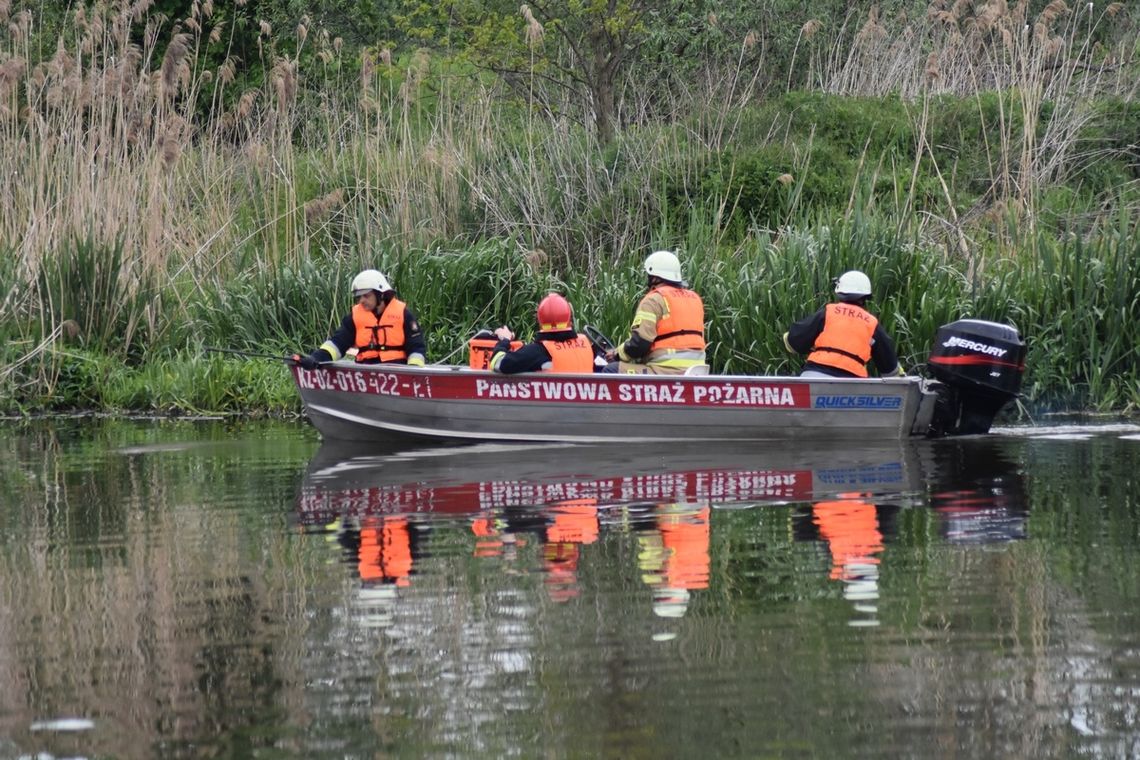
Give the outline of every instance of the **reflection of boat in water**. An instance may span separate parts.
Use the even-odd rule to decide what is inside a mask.
[[[706,501],[722,506],[769,502],[807,501],[849,491],[895,494],[920,488],[919,469],[907,463],[916,458],[914,443],[894,442],[885,445],[857,448],[835,444],[802,448],[756,444],[731,446],[677,445],[665,451],[649,453],[629,446],[560,444],[521,446],[485,444],[365,453],[325,443],[315,455],[306,474],[299,501],[299,518],[311,524],[337,517],[410,513],[472,513],[518,506],[541,507],[584,498],[599,506],[645,503],[683,503]]]
[[[930,506],[939,517],[941,535],[951,543],[995,543],[1025,538],[1028,503],[1025,486],[1018,464],[1011,456],[1008,444],[991,439],[951,440],[940,442],[938,447],[937,468],[930,491]]]
[[[684,616],[691,594],[709,587],[711,508],[806,501],[856,491],[889,498],[916,491],[921,486],[912,445],[897,443],[856,449],[838,444],[800,449],[770,445],[715,446],[677,445],[661,452],[610,445],[481,445],[371,451],[325,443],[311,461],[297,504],[300,523],[336,536],[369,598],[361,603],[377,626],[389,620],[393,589],[409,585],[425,549],[425,537],[449,523],[463,522],[468,530],[472,556],[512,565],[527,544],[537,544],[545,588],[553,601],[564,602],[579,596],[578,569],[585,549],[617,525],[636,534],[638,574],[653,594],[653,611],[662,618]]]
[[[614,529],[634,533],[637,543],[637,565],[641,579],[653,592],[653,611],[660,617],[684,616],[692,593],[709,588],[711,576],[710,540],[713,510],[793,503],[788,538],[825,545],[831,559],[830,579],[841,583],[859,616],[851,625],[876,625],[879,567],[884,547],[895,539],[898,513],[905,508],[931,506],[931,526],[949,542],[973,542],[1023,537],[1024,503],[1015,464],[999,444],[977,437],[973,440],[902,442],[856,449],[839,443],[801,448],[770,445],[711,446],[679,445],[662,452],[610,445],[483,445],[363,451],[326,442],[312,459],[299,495],[297,517],[301,524],[335,535],[368,596],[367,605],[378,624],[386,620],[395,589],[410,585],[435,530],[464,526],[472,557],[514,565],[526,545],[537,545],[544,583],[552,601],[567,601],[580,595],[578,570],[586,549]]]

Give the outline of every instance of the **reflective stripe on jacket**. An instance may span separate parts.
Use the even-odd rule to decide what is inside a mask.
[[[352,316],[356,331],[355,346],[358,350],[356,362],[374,361],[385,362],[408,359],[405,349],[405,303],[397,299],[392,299],[386,306],[379,319],[370,311],[358,304],[353,307]]]
[[[551,357],[551,367],[542,371],[572,373],[593,373],[594,361],[593,349],[587,337],[579,333],[574,339],[561,341],[538,340],[543,346]]]
[[[703,303],[699,295],[694,291],[670,285],[660,285],[653,289],[664,298],[666,305],[666,313],[657,320],[656,336],[650,348],[650,354],[663,349],[700,351],[704,351],[706,344],[704,338],[704,314]]]
[[[868,377],[866,365],[871,357],[872,336],[878,323],[876,318],[864,309],[852,303],[832,303],[825,307],[824,327],[814,342],[812,351],[807,358],[807,362],[838,368],[859,377]]]

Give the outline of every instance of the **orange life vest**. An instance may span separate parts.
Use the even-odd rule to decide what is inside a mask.
[[[814,343],[812,352],[807,356],[807,361],[815,364],[833,367],[849,372],[858,377],[868,377],[866,363],[871,359],[871,342],[878,320],[863,308],[851,303],[832,303],[825,307],[824,327]]]
[[[594,361],[593,350],[589,341],[584,335],[579,334],[573,339],[560,341],[544,340],[539,340],[551,357],[552,367],[543,371],[573,373],[593,373]]]
[[[358,570],[362,580],[391,580],[402,586],[408,585],[413,563],[408,521],[404,518],[383,518],[379,529],[375,525],[375,521],[369,521],[369,526],[361,528],[358,562]]]
[[[658,320],[656,337],[650,348],[650,352],[661,349],[673,349],[703,351],[706,345],[704,338],[704,312],[702,300],[696,292],[670,285],[658,285],[654,290],[663,296],[667,305],[667,313]]]
[[[404,348],[405,340],[404,325],[406,304],[398,299],[393,299],[387,305],[379,318],[359,304],[355,305],[351,311],[356,331],[355,346],[358,350],[356,362],[388,362],[408,359]]]

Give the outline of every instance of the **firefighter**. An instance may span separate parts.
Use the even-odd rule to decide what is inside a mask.
[[[807,354],[801,377],[868,377],[867,363],[872,361],[881,377],[897,377],[903,374],[892,342],[876,318],[867,310],[866,305],[872,294],[871,282],[863,272],[853,270],[842,274],[835,282],[836,303],[828,304],[812,315],[794,323],[783,336],[785,347],[793,353]]]
[[[683,374],[705,366],[706,349],[703,301],[696,292],[688,288],[683,279],[680,262],[672,251],[656,251],[647,257],[644,264],[648,290],[639,303],[634,316],[629,339],[608,354],[606,372],[626,374]]]
[[[494,332],[499,340],[493,350],[490,365],[492,371],[508,374],[539,371],[570,373],[589,373],[594,371],[594,355],[592,347],[587,337],[576,332],[573,325],[573,311],[569,302],[562,296],[556,293],[550,293],[539,303],[536,313],[539,331],[534,341],[513,351],[509,348],[515,334],[503,325]]]
[[[359,363],[395,363],[421,366],[425,364],[426,348],[422,330],[414,314],[403,301],[399,300],[385,275],[376,270],[368,269],[359,273],[352,282],[352,290],[356,303],[350,313],[344,317],[339,328],[318,348],[306,356],[294,355],[293,359],[305,369],[314,369],[321,363],[337,360],[355,350],[355,361]]]

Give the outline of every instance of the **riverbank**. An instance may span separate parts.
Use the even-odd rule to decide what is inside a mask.
[[[715,372],[792,375],[800,366],[779,339],[788,324],[831,299],[831,279],[850,268],[868,272],[876,289],[872,305],[910,371],[924,362],[938,326],[967,316],[1014,324],[1028,343],[1025,401],[1035,409],[1135,410],[1140,404],[1140,234],[1140,196],[1134,150],[1140,142],[1134,23],[1121,9],[1082,21],[1056,8],[1039,28],[1059,33],[1047,40],[1010,38],[1017,66],[995,36],[969,54],[926,21],[898,19],[900,44],[924,39],[944,56],[883,70],[886,34],[841,38],[859,54],[843,63],[807,56],[832,85],[810,77],[802,90],[771,82],[687,92],[668,113],[645,113],[609,134],[562,111],[536,109],[535,95],[510,95],[455,56],[423,49],[377,66],[371,50],[357,50],[359,69],[305,69],[297,59],[266,57],[267,80],[231,92],[234,72],[201,22],[187,38],[156,17],[142,58],[128,34],[140,20],[101,6],[90,13],[115,16],[119,27],[82,14],[54,17],[52,30],[74,22],[49,61],[24,39],[29,13],[0,40],[10,118],[0,124],[0,147],[13,177],[0,196],[0,411],[30,413],[78,407],[135,411],[290,413],[296,396],[278,367],[205,355],[208,346],[290,355],[316,347],[350,308],[349,282],[361,268],[382,268],[425,327],[430,361],[462,362],[467,338],[481,328],[507,324],[526,337],[538,299],[553,289],[571,298],[578,321],[624,337],[644,283],[641,262],[654,249],[678,250],[689,280],[706,300],[710,363]]]

